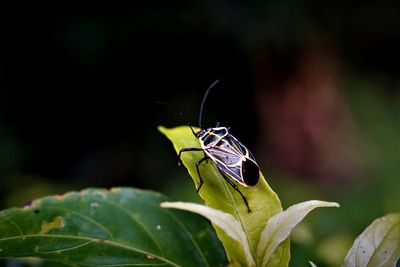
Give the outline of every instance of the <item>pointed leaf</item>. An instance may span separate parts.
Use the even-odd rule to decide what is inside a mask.
[[[365,230],[360,236],[358,236],[346,257],[342,266],[355,266],[364,267],[371,266],[369,267],[378,266],[395,266],[396,262],[400,256],[400,213],[396,213],[390,214],[376,220],[369,226]]]
[[[205,217],[211,221],[214,225],[218,227],[234,240],[240,243],[244,251],[243,252],[247,258],[247,262],[246,266],[255,266],[254,260],[251,254],[247,238],[239,222],[231,215],[218,210],[207,207],[203,205],[193,203],[175,202],[163,202],[160,207],[169,208],[175,208],[190,211],[196,213]]]
[[[225,181],[212,161],[208,160],[200,165],[200,170],[204,183],[199,193],[200,197],[203,199],[207,206],[224,212],[232,215],[240,224],[246,235],[253,258],[256,258],[256,250],[260,235],[270,217],[276,214],[282,210],[281,204],[279,199],[269,186],[261,173],[259,181],[254,187],[248,188],[238,185],[239,189],[245,196],[252,211],[248,213],[245,203],[239,194]],[[168,129],[160,126],[159,130],[171,140],[177,153],[183,148],[200,148],[199,140],[195,137],[189,127],[184,126]],[[216,228],[217,234],[224,246],[230,262],[246,265],[246,257],[237,253],[237,251],[242,251],[238,244],[232,244],[231,238],[218,228]],[[201,150],[200,152],[188,152],[182,153],[182,161],[187,169],[195,184],[195,188],[198,188],[199,178],[196,169],[196,162],[205,156]],[[287,266],[290,258],[290,245],[289,240],[283,242],[272,256],[269,266]]]
[[[261,234],[260,241],[257,248],[257,254],[258,258],[257,262],[261,263],[261,266],[266,266],[269,261],[271,256],[281,242],[288,238],[292,230],[309,212],[318,207],[336,207],[340,206],[337,203],[314,200],[309,201],[293,205],[286,210],[270,218],[265,228]]]
[[[60,196],[46,197],[35,201],[23,208],[14,208],[6,210],[0,212],[0,258],[31,257],[37,257],[76,266],[133,266],[142,265],[189,266],[226,266],[225,254],[208,221],[196,215],[174,210],[168,210],[160,208],[159,203],[169,200],[160,194],[140,190],[125,188],[116,188],[111,190],[89,189],[79,192],[73,192]]]

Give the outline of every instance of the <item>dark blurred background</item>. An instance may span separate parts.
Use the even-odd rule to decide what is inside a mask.
[[[301,201],[319,199],[340,202],[341,209],[317,210],[297,228],[292,237],[292,266],[306,266],[309,259],[321,266],[338,266],[355,237],[376,218],[399,209],[400,182],[400,124],[400,75],[400,4],[390,1],[360,4],[347,2],[301,1],[290,3],[279,1],[255,1],[245,4],[234,1],[163,1],[144,4],[118,5],[112,4],[50,6],[38,4],[3,6],[0,13],[0,208],[19,206],[33,198],[91,187],[130,186],[160,191],[177,200],[198,201],[191,180],[183,168],[178,168],[172,145],[157,130],[158,124],[170,127],[190,123],[197,126],[200,103],[206,88],[216,79],[222,80],[210,94],[206,104],[203,121],[204,126],[213,126],[218,122],[231,128],[234,135],[253,151],[269,183],[281,198],[284,208]]]

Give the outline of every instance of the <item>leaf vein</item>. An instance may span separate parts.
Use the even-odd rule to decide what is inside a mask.
[[[96,221],[80,212],[79,212],[72,210],[64,208],[55,207],[51,207],[47,209],[51,210],[49,209],[55,210],[59,210],[69,212],[77,215],[98,226],[104,230],[110,238],[111,239],[115,240],[115,238],[112,233],[111,233],[107,227],[97,221]]]
[[[0,238],[0,242],[3,241],[7,241],[15,239],[38,238],[61,238],[68,239],[83,240],[93,242],[99,242],[99,239],[93,238],[94,237],[72,236],[56,234],[47,234],[44,236],[40,234],[28,234],[30,235],[26,235],[12,236],[4,238]],[[144,250],[113,241],[109,240],[101,240],[105,243],[110,245],[111,246],[142,254],[146,256],[150,256],[160,260],[168,264],[175,266],[179,266],[178,264],[171,261],[162,256],[151,253],[153,252],[144,251]]]
[[[91,239],[90,241],[88,241],[82,244],[79,244],[75,246],[69,247],[62,249],[47,251],[45,251],[35,250],[35,252],[42,254],[60,253],[63,253],[61,252],[77,249],[81,247],[85,246],[93,242]]]
[[[375,239],[373,239],[374,244],[375,248],[375,249],[371,255],[368,261],[367,267],[371,261],[376,253],[377,253],[379,249],[383,244],[387,236],[391,233],[394,228],[398,226],[396,222],[395,224],[392,225],[382,238],[381,242],[380,242],[377,247],[375,244]]]
[[[209,265],[203,252],[200,248],[195,240],[192,236],[192,235],[180,221],[172,213],[165,209],[161,209],[165,212],[175,221],[176,221],[179,226],[181,227],[192,242],[194,246],[202,258],[205,264],[207,264],[208,267]]]
[[[129,210],[114,203],[109,201],[103,200],[101,200],[101,202],[109,204],[117,208],[126,214],[127,214],[130,219],[135,223],[141,227],[152,240],[156,245],[158,248],[160,253],[164,256],[164,253],[160,245],[157,240],[149,230],[135,218]]]

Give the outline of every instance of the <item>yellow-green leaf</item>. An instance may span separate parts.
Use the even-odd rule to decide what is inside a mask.
[[[269,219],[269,220],[265,228],[261,234],[260,242],[259,242],[257,250],[258,261],[262,266],[266,266],[272,254],[275,250],[278,245],[283,241],[288,238],[292,230],[298,223],[302,221],[307,214],[314,209],[318,207],[339,207],[338,203],[332,202],[328,202],[315,200],[311,200],[293,205],[286,210],[281,212]]]
[[[242,198],[222,177],[214,163],[210,159],[208,162],[200,164],[200,170],[204,183],[199,193],[200,197],[203,199],[207,206],[224,212],[232,215],[240,224],[247,238],[252,256],[256,259],[256,250],[260,235],[270,217],[282,211],[280,200],[270,187],[261,173],[259,183],[250,189],[239,185],[239,188],[246,198],[252,211],[249,213]],[[159,129],[172,142],[177,153],[183,148],[199,148],[200,144],[198,140],[193,134],[190,128],[186,126],[182,126],[169,129],[160,126]],[[246,256],[237,252],[243,250],[237,245],[233,245],[230,238],[222,231],[217,226],[216,231],[225,248],[230,262],[240,264],[246,266]],[[182,161],[187,169],[195,184],[194,190],[198,187],[199,179],[195,166],[197,161],[204,157],[204,152],[186,152],[182,154]],[[268,266],[287,266],[290,258],[290,247],[289,239],[281,243],[271,257]]]
[[[360,236],[358,236],[348,253],[342,266],[374,267],[375,266],[394,266],[400,257],[400,213],[392,213],[376,220],[369,226],[365,230]]]
[[[216,226],[226,233],[230,237],[231,237],[233,242],[239,242],[239,243],[243,249],[243,252],[239,252],[245,254],[247,261],[246,266],[255,266],[255,262],[251,254],[247,238],[239,222],[231,215],[218,210],[207,207],[203,205],[193,203],[181,202],[163,202],[160,207],[169,208],[173,208],[190,211],[199,214],[208,219]]]

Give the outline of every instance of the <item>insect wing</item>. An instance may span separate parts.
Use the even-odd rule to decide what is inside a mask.
[[[233,153],[225,151],[215,147],[205,150],[206,154],[210,157],[212,161],[214,161],[218,168],[223,172],[229,177],[236,180],[237,181],[241,184],[245,186],[247,186],[246,185],[243,180],[241,167],[242,169],[242,162],[241,157]]]
[[[244,156],[251,159],[255,162],[255,158],[249,150],[239,141],[232,135],[229,135],[226,139],[232,147]]]
[[[255,160],[255,159],[251,152],[241,143],[234,137],[230,134],[227,139],[228,141],[229,139],[229,144],[242,154],[244,156],[245,160],[242,161],[241,170],[241,175],[243,182],[245,186],[252,186],[256,185],[259,179],[259,167]]]
[[[216,146],[208,148],[204,150],[207,155],[214,161],[219,169],[228,176],[241,184],[246,187],[255,185],[258,181],[259,175],[259,168],[257,164],[254,159],[253,155],[249,152],[245,146],[241,144],[238,140],[231,135],[228,135],[217,144]]]
[[[218,168],[230,177],[234,179],[243,185],[246,186],[242,176],[242,167],[243,157],[242,150],[237,148],[235,144],[233,147],[231,141],[228,137],[221,140],[218,145],[209,148],[204,150],[207,155],[215,162]]]

